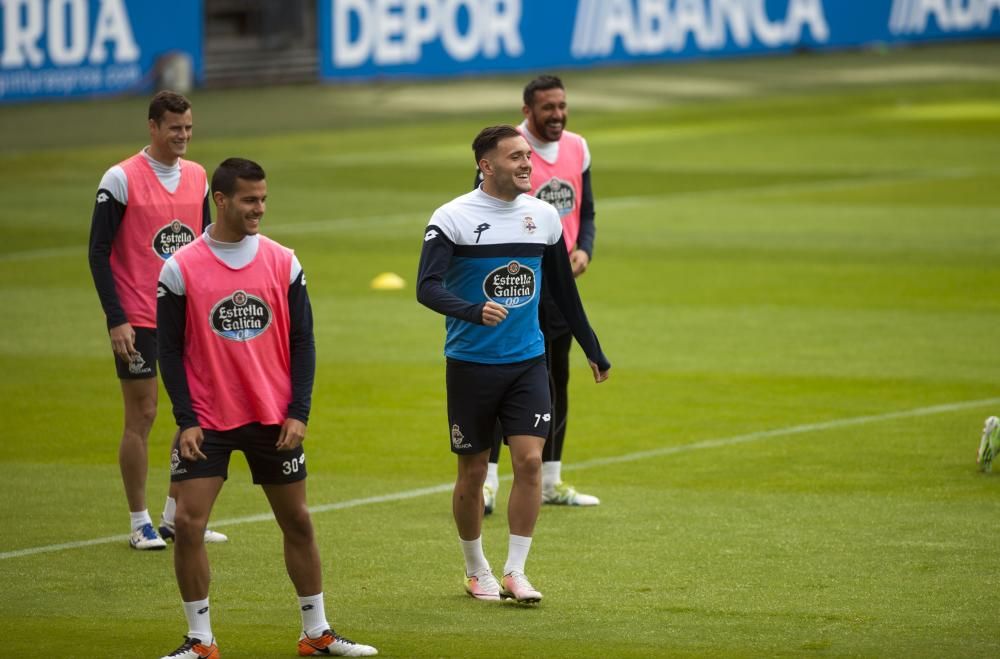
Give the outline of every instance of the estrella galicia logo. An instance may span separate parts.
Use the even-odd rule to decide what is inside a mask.
[[[195,232],[189,227],[185,225],[178,219],[174,219],[172,222],[158,230],[153,239],[152,246],[155,253],[164,260],[169,259],[175,252],[195,239]]]
[[[476,235],[476,243],[478,244],[482,235],[482,233],[491,228],[491,225],[487,223],[482,223],[477,226],[474,232]]]
[[[576,205],[576,197],[575,192],[571,184],[556,177],[553,177],[539,188],[536,193],[537,198],[550,204],[555,207],[561,218],[570,213]]]
[[[487,298],[508,308],[523,306],[534,298],[536,290],[536,277],[533,270],[515,260],[489,273],[484,280],[483,289]]]
[[[241,290],[237,290],[231,295],[217,302],[210,312],[210,324],[213,331],[220,336],[228,340],[244,342],[251,340],[265,332],[272,322],[273,314],[267,303],[260,298],[249,294]]]

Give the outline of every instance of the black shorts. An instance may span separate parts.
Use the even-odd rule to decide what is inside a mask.
[[[282,426],[255,423],[225,431],[203,430],[204,440],[200,450],[207,456],[204,460],[189,461],[180,457],[176,441],[171,454],[170,469],[172,482],[198,478],[221,477],[227,480],[230,455],[235,450],[242,450],[249,466],[254,484],[263,485],[292,483],[306,478],[305,454],[301,445],[295,449],[287,451],[279,451],[275,448]]]
[[[155,378],[157,374],[157,362],[158,356],[156,328],[134,327],[135,337],[134,347],[138,353],[130,362],[126,362],[116,355],[114,357],[118,378],[127,380]]]
[[[452,452],[459,454],[475,454],[492,448],[498,420],[504,437],[515,435],[530,435],[544,438],[548,435],[551,418],[551,403],[548,377],[544,356],[510,364],[484,364],[448,359],[446,373],[448,404],[449,432]]]

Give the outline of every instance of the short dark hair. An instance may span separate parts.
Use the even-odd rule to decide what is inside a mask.
[[[566,90],[560,78],[553,75],[541,75],[529,82],[525,87],[523,91],[523,99],[524,105],[529,106],[533,104],[535,92],[540,91],[544,91],[556,88]]]
[[[235,192],[237,179],[242,179],[250,181],[263,181],[266,177],[263,168],[257,163],[247,159],[234,157],[226,159],[217,167],[212,176],[211,186],[213,194],[219,192],[228,198]]]
[[[485,128],[477,135],[472,144],[472,148],[474,152],[477,165],[485,155],[495,149],[501,140],[522,135],[516,128],[510,125],[504,124]]]
[[[158,125],[166,112],[170,112],[178,114],[182,114],[191,108],[191,103],[186,97],[178,93],[169,90],[165,90],[157,93],[151,100],[149,105],[148,118],[155,121]]]

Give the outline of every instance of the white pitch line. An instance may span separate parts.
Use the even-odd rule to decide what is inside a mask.
[[[562,466],[564,470],[583,469],[682,453],[696,450],[716,448],[757,441],[769,438],[794,435],[869,424],[884,421],[926,416],[1000,404],[1000,397],[979,400],[937,405],[915,409],[812,423],[765,431],[759,431],[726,438],[704,440],[692,443],[637,452],[624,455],[599,458]]]
[[[590,460],[563,466],[564,470],[579,470],[677,454],[698,450],[718,448],[768,439],[876,423],[885,421],[935,415],[1000,404],[1000,397],[930,406],[901,411],[831,420],[708,440]],[[445,483],[439,485],[309,507],[314,514],[375,504],[405,500],[450,491],[454,483]],[[0,553],[0,560],[125,541],[126,535],[118,535],[87,540],[28,548]],[[274,520],[271,512],[249,516],[213,521],[211,525],[215,528]]]

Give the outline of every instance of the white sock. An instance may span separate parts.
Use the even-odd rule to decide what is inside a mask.
[[[211,629],[209,603],[209,598],[191,602],[182,602],[189,629],[187,635],[192,638],[197,638],[205,645],[210,645],[215,641]]]
[[[330,628],[330,625],[326,618],[324,604],[323,592],[312,596],[298,597],[303,631],[309,636],[313,638],[319,637],[323,632]]]
[[[460,538],[460,542],[464,556],[467,576],[470,576],[476,572],[485,569],[489,569],[489,564],[484,555],[482,545],[482,536],[472,541],[465,541]]]
[[[153,524],[147,509],[145,509],[137,512],[130,512],[131,523],[131,527],[133,531],[147,524]]]
[[[532,541],[531,537],[522,536],[511,534],[509,538],[509,549],[507,561],[504,568],[503,574],[506,575],[515,572],[523,574],[525,570],[525,563]]]
[[[561,461],[542,462],[542,482],[543,490],[552,490],[555,486],[561,482]]]
[[[176,508],[176,500],[172,497],[167,496],[162,516],[162,521],[168,526],[173,527],[174,523]]]
[[[498,468],[498,464],[490,462],[488,465],[487,474],[485,484],[491,487],[494,491],[498,491],[499,487]]]

